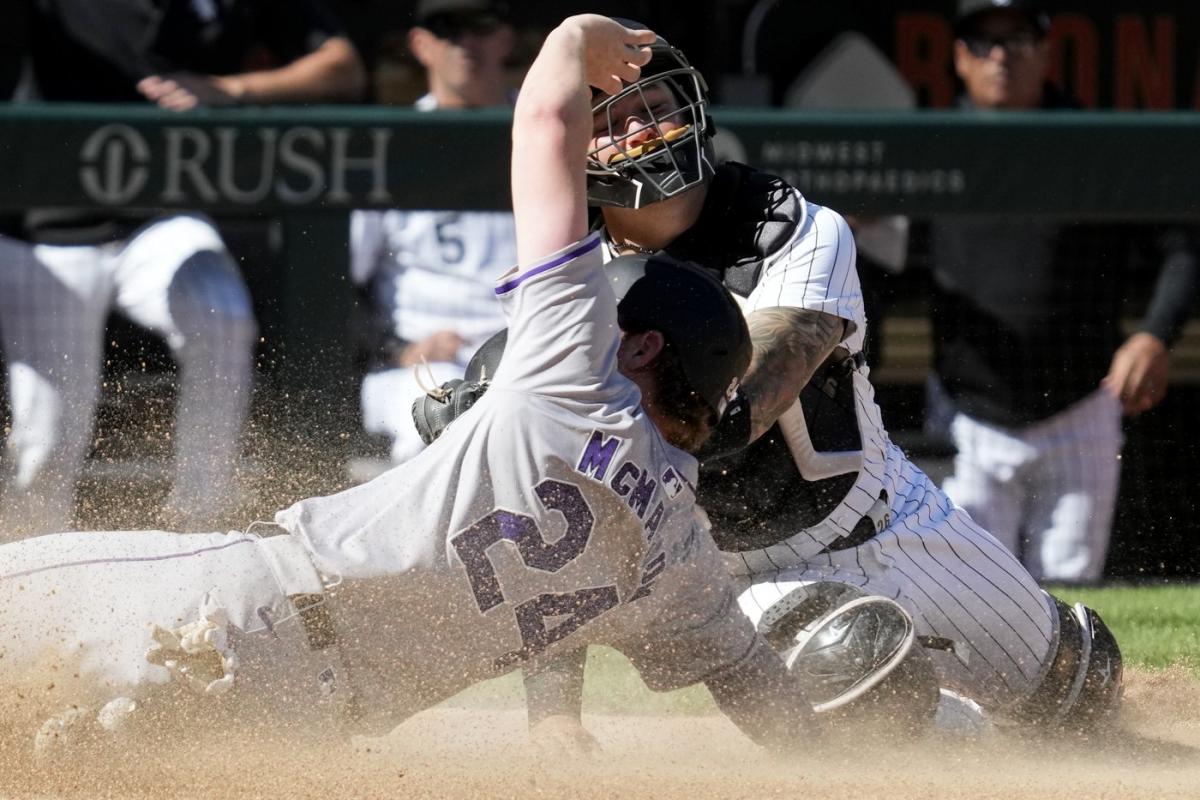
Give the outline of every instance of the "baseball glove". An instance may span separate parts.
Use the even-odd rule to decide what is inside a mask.
[[[414,401],[412,408],[412,413],[415,426],[421,438],[427,445],[432,443],[452,422],[468,410],[486,391],[488,382],[478,382],[455,379],[444,383],[437,389],[428,392]]]

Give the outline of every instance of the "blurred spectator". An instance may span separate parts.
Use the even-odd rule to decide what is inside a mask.
[[[936,377],[930,382],[930,429],[947,426],[957,450],[953,473],[943,486],[948,494],[980,524],[1020,555],[1035,578],[1057,582],[1092,582],[1102,576],[1111,530],[1123,441],[1122,413],[1133,416],[1152,408],[1163,398],[1168,382],[1170,344],[1178,336],[1196,290],[1195,248],[1183,231],[1158,231],[1154,249],[1135,226],[1065,224],[1041,217],[969,218],[941,216],[931,223],[931,256],[936,290],[932,307]],[[1048,18],[1035,3],[1018,0],[963,0],[957,22],[954,64],[966,88],[964,109],[1021,110],[1073,108],[1073,104],[1046,83]],[[1120,282],[1138,249],[1164,261],[1148,312],[1135,333],[1125,339],[1119,326],[1125,292]]]
[[[493,289],[493,279],[516,262],[515,229],[510,212],[476,211],[355,211],[351,221],[352,279],[365,293],[376,330],[369,369],[362,386],[362,409],[366,430],[389,438],[393,463],[402,462],[424,448],[411,419],[411,401],[427,386],[433,387],[462,375],[468,359],[481,342],[505,325]],[[415,103],[420,110],[485,108],[510,105],[514,96],[503,69],[514,42],[504,4],[490,0],[423,0],[417,6],[416,23],[408,35],[409,49],[427,72],[428,92]]]
[[[165,339],[181,370],[174,438],[175,478],[163,515],[173,527],[211,526],[233,496],[233,480],[252,383],[252,360],[257,334],[249,293],[212,221],[196,213],[157,214],[147,209],[40,209],[25,215],[23,237],[0,240],[0,329],[7,358],[13,421],[7,447],[14,468],[3,509],[6,536],[69,528],[75,486],[88,450],[98,394],[105,321],[111,307]],[[356,52],[327,11],[313,0],[33,0],[29,60],[19,98],[50,101],[149,102],[179,112],[202,105],[320,102],[357,99],[363,91],[366,76]]]

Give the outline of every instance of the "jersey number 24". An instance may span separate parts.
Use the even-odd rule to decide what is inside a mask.
[[[494,568],[487,554],[488,549],[502,541],[514,543],[524,565],[531,569],[552,573],[560,571],[584,552],[595,525],[594,515],[578,487],[570,483],[546,478],[534,490],[545,510],[559,512],[566,521],[567,532],[554,543],[547,542],[533,517],[503,509],[495,509],[451,538],[451,542],[466,570],[474,597],[481,613],[505,602]],[[496,660],[497,668],[510,667],[539,653],[619,603],[617,586],[600,586],[559,593],[544,593],[517,605],[514,610],[523,647]],[[548,628],[545,621],[550,617],[562,618],[554,627]]]

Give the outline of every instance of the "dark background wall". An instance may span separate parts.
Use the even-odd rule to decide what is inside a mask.
[[[753,0],[643,0],[579,2],[575,0],[522,0],[513,3],[516,24],[531,33],[544,31],[569,14],[591,11],[635,18],[660,31],[684,49],[710,80],[719,102],[736,103],[739,98],[722,95],[723,77],[743,72],[742,39],[747,21],[756,7],[769,7],[755,43],[757,50],[756,69],[770,77],[772,99],[777,102],[792,79],[836,35],[849,29],[863,32],[893,60],[917,90],[923,106],[949,106],[955,90],[949,61],[956,1],[898,2],[779,0],[770,4]],[[1199,108],[1200,4],[1166,0],[1052,0],[1046,4],[1053,22],[1054,74],[1090,108]],[[389,0],[330,0],[345,20],[355,40],[374,65],[395,49],[395,33],[410,25],[413,2]]]
[[[754,8],[767,8],[756,44],[755,70],[769,79],[768,97],[776,103],[795,76],[837,33],[860,30],[894,61],[918,93],[922,106],[939,107],[951,104],[956,87],[949,68],[955,0],[887,3],[851,0],[829,3],[804,0],[605,0],[513,0],[514,22],[525,34],[518,60],[529,58],[541,34],[566,15],[588,11],[631,17],[659,30],[684,49],[710,80],[719,102],[736,104],[742,99],[727,92],[727,77],[743,73],[743,35]],[[1053,21],[1054,75],[1089,107],[1131,109],[1200,108],[1200,4],[1175,0],[1049,0],[1046,4]],[[344,21],[374,71],[403,59],[402,33],[410,25],[415,0],[327,0]],[[17,78],[28,0],[5,0],[0,28],[0,96],[6,96]]]
[[[5,0],[0,17],[3,21],[0,25],[0,98],[8,97],[17,80],[24,47],[28,0]]]

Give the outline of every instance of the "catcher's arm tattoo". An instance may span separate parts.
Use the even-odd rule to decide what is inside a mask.
[[[765,433],[796,400],[801,390],[845,335],[847,321],[826,313],[787,307],[772,307],[753,311],[747,319],[753,347],[753,356],[751,365],[742,383],[742,390],[749,400],[751,411],[751,442]]]

